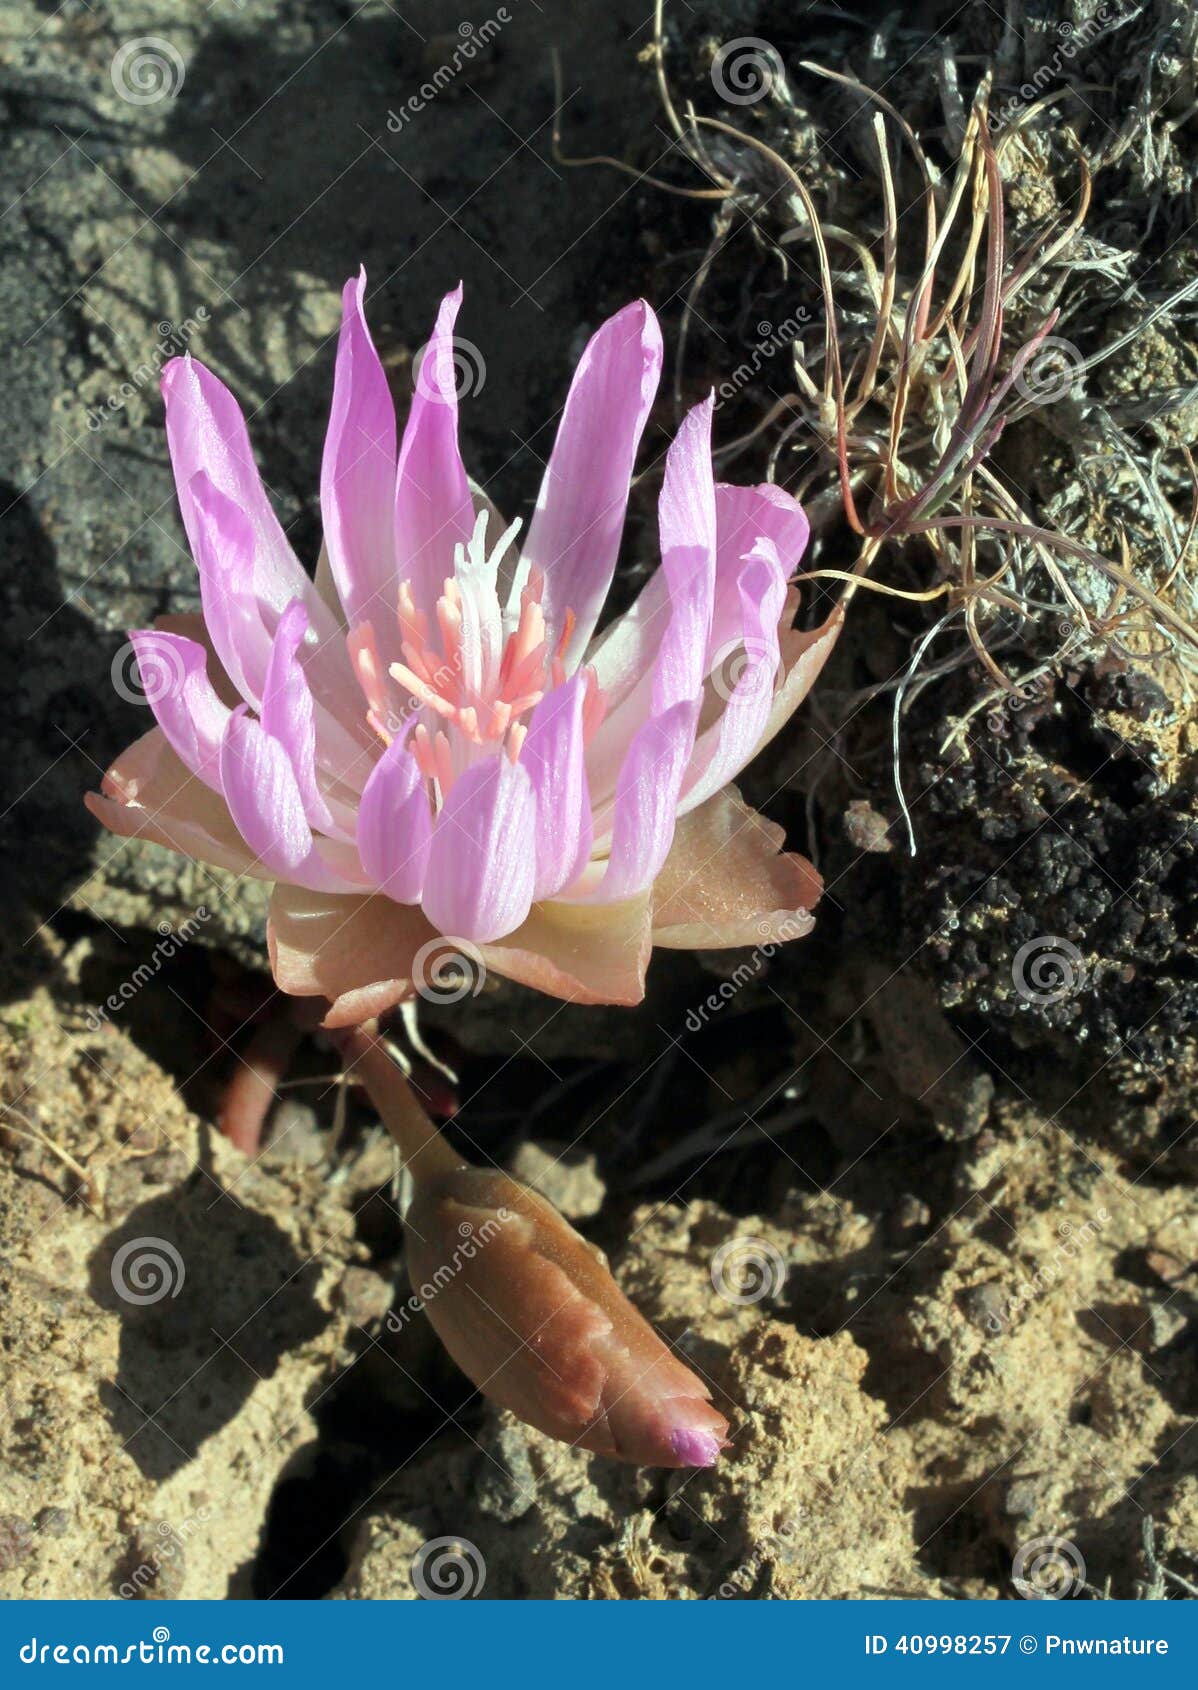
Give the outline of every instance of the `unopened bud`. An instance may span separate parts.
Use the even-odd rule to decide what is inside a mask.
[[[408,1258],[413,1285],[429,1288],[424,1309],[454,1361],[483,1394],[547,1435],[599,1454],[641,1465],[678,1468],[712,1466],[727,1443],[727,1420],[710,1404],[710,1393],[697,1376],[678,1359],[621,1292],[601,1256],[542,1197],[501,1173],[461,1166],[419,1181],[406,1220]]]

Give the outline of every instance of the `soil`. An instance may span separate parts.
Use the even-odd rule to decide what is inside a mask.
[[[506,513],[527,516],[573,360],[602,316],[642,292],[660,311],[670,363],[644,461],[656,462],[684,403],[729,380],[716,434],[731,443],[794,387],[785,357],[761,356],[763,328],[820,302],[802,262],[786,276],[747,222],[731,226],[688,314],[719,206],[673,196],[608,164],[568,167],[551,146],[559,51],[564,153],[613,156],[680,186],[698,184],[658,105],[645,5],[521,3],[421,110],[409,101],[461,45],[460,7],[261,0],[205,8],[170,0],[11,0],[0,60],[9,145],[0,161],[0,299],[11,345],[0,410],[11,466],[0,537],[3,762],[12,778],[0,849],[10,914],[0,938],[0,1596],[414,1598],[435,1572],[485,1598],[1017,1597],[1021,1550],[1044,1536],[1068,1540],[1079,1596],[1192,1596],[1198,1583],[1198,1236],[1193,1197],[1198,1079],[1198,748],[1188,667],[1157,637],[1055,663],[1052,626],[1021,629],[1018,669],[1048,668],[1022,707],[969,715],[990,681],[966,660],[919,690],[900,719],[900,766],[918,850],[911,856],[894,786],[892,689],[937,611],[861,592],[817,697],[745,778],[744,790],[817,860],[828,884],[813,936],[768,957],[658,955],[639,1010],[568,1007],[491,980],[476,999],[421,1011],[422,1036],[459,1077],[457,1132],[543,1190],[607,1253],[625,1290],[707,1379],[732,1423],[732,1449],[711,1473],[642,1473],[551,1443],[480,1402],[406,1304],[401,1186],[390,1148],[317,1039],[305,1037],[260,1156],[247,1160],[215,1130],[220,1097],[266,999],[262,887],[97,833],[80,799],[148,715],[128,686],[124,630],[198,602],[169,478],[152,367],[184,340],[238,391],[276,504],[302,556],[318,552],[318,472],[341,282],[364,262],[377,341],[401,394],[442,292],[464,277],[462,331],[483,359],[462,419],[468,462]],[[1073,118],[1085,145],[1110,152],[1065,333],[1095,352],[1196,272],[1192,42],[1183,7],[1154,0],[1132,26],[1104,30],[1095,5],[1045,3],[1013,33],[990,8],[816,9],[708,0],[666,12],[673,93],[783,149],[837,224],[876,226],[871,131],[858,101],[799,68],[810,57],[880,85],[943,157],[945,39],[969,84],[987,57],[1007,94],[1044,65],[1089,93]],[[1110,551],[1125,520],[1135,566],[1158,583],[1170,562],[1134,497],[1118,506],[1107,421],[1131,427],[1144,454],[1194,439],[1192,301],[1091,371],[1073,412],[1043,406],[1003,437],[1001,471]],[[1014,251],[1077,189],[1074,157],[1058,130],[1006,177]],[[730,108],[712,92],[718,45],[748,36],[770,43],[788,67],[788,97]],[[147,34],[167,43],[173,94],[131,102],[114,82],[114,54]],[[655,473],[638,486],[615,594],[627,600],[653,557]],[[843,568],[848,530],[825,499],[812,562]],[[776,465],[787,486],[820,467],[813,440],[798,436]],[[766,474],[768,429],[721,471],[746,482]],[[881,577],[910,587],[927,560],[895,550]],[[760,1271],[747,1292],[720,1276],[729,1254]],[[1150,127],[1115,143],[1142,103]],[[1186,485],[1168,491],[1184,531]]]

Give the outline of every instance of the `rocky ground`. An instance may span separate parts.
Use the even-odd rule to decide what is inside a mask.
[[[1158,635],[1054,664],[1050,629],[1026,628],[1017,655],[1048,667],[1029,705],[984,713],[952,752],[944,740],[990,685],[977,663],[958,662],[909,701],[899,739],[918,852],[907,854],[890,753],[894,683],[937,612],[862,593],[816,704],[754,772],[747,789],[819,862],[829,885],[814,936],[768,959],[659,957],[639,1011],[570,1009],[491,981],[476,1000],[422,1011],[424,1036],[459,1076],[463,1131],[550,1195],[610,1256],[624,1288],[709,1380],[733,1425],[733,1449],[713,1473],[663,1475],[620,1469],[555,1445],[480,1404],[417,1319],[387,1322],[409,1295],[393,1156],[364,1109],[327,1079],[334,1059],[306,1038],[258,1159],[243,1158],[214,1127],[263,985],[262,888],[98,835],[79,802],[116,750],[144,727],[123,630],[197,602],[169,482],[154,375],[165,354],[191,344],[242,396],[269,484],[302,556],[318,549],[316,485],[341,281],[365,262],[378,341],[401,394],[441,293],[462,275],[474,369],[462,423],[470,460],[504,509],[526,515],[573,358],[602,314],[641,291],[660,309],[672,365],[652,431],[660,447],[682,403],[759,354],[716,418],[724,442],[755,427],[790,384],[766,327],[819,302],[804,264],[785,279],[750,227],[602,164],[569,168],[551,146],[559,49],[564,153],[614,156],[677,185],[695,185],[644,61],[648,6],[508,3],[471,19],[484,44],[466,59],[460,7],[304,0],[213,5],[12,0],[0,43],[8,147],[0,160],[0,295],[12,357],[0,404],[10,466],[0,538],[6,701],[0,728],[11,787],[0,846],[11,911],[0,938],[0,1595],[410,1598],[437,1577],[486,1597],[1014,1596],[1044,1537],[1066,1539],[1077,1594],[1185,1596],[1198,1586],[1198,1227],[1195,1223],[1198,757],[1188,667]],[[1194,48],[1182,7],[1153,3],[1116,27],[1092,5],[1008,7],[1008,24],[930,4],[896,25],[882,6],[797,27],[789,7],[718,0],[666,14],[673,94],[786,147],[835,222],[870,228],[869,130],[853,101],[798,68],[811,55],[880,84],[935,147],[951,124],[943,41],[970,80],[996,56],[1008,94],[1039,68],[1091,90],[1078,133],[1107,164],[1068,331],[1091,354],[1194,274]],[[1094,371],[1069,417],[1044,408],[1002,441],[1002,470],[1096,541],[1128,522],[1136,566],[1162,579],[1142,510],[1123,511],[1105,429],[1112,418],[1139,441],[1141,475],[1194,439],[1192,305],[1165,314]],[[786,99],[720,105],[710,74],[721,43],[750,36],[773,47],[792,74]],[[1015,251],[1066,192],[1068,144],[1008,175]],[[653,476],[633,511],[622,592],[652,552]],[[1061,971],[1021,992],[1014,957],[1046,942]],[[747,481],[765,473],[768,428],[725,471]],[[799,435],[776,469],[789,486],[810,470],[811,441]],[[845,526],[826,521],[814,561],[844,564]],[[925,564],[904,554],[882,560],[882,578],[910,587]],[[458,52],[457,70],[420,110],[410,100]],[[153,82],[121,51],[152,35]],[[1165,488],[1181,530],[1189,514],[1184,479]]]

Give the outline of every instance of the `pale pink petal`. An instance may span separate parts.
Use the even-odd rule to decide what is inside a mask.
[[[189,485],[189,533],[199,576],[204,619],[222,664],[244,701],[259,706],[270,660],[271,640],[253,590],[254,534],[249,520],[239,505],[215,485],[204,471],[199,471]]]
[[[708,653],[709,657],[737,632],[740,610],[738,584],[741,564],[760,537],[773,541],[788,576],[795,572],[808,542],[808,521],[797,501],[773,484],[744,487],[718,483],[715,488],[716,522],[716,578]],[[634,604],[598,638],[588,655],[612,712],[651,666],[668,623],[670,608],[669,586],[660,569],[648,581]]]
[[[607,869],[600,884],[589,896],[605,901],[623,900],[649,887],[667,856],[673,838],[679,790],[693,746],[699,703],[683,701],[657,717],[652,717],[637,730],[619,775],[610,820],[610,849]],[[597,816],[597,834],[603,826]]]
[[[434,330],[419,364],[411,406],[398,457],[395,515],[396,552],[399,576],[410,581],[417,608],[430,613],[446,579],[453,574],[455,545],[469,541],[476,517],[458,445],[458,409],[455,379],[453,331],[462,296],[461,285],[443,299]]]
[[[141,684],[159,725],[183,763],[208,786],[219,792],[219,749],[230,712],[207,677],[208,653],[203,644],[189,638],[157,628],[130,632],[130,640],[138,659]]]
[[[270,875],[316,889],[348,891],[366,882],[355,855],[327,840],[319,851],[305,812],[298,781],[285,748],[242,710],[231,714],[220,753],[221,784],[232,819],[257,863]]]
[[[437,938],[435,932],[418,908],[397,903],[382,895],[350,896],[316,892],[281,883],[272,892],[267,934],[271,968],[280,990],[291,995],[326,997],[333,1003],[324,1023],[330,1027],[354,1026],[414,995],[412,979],[419,949]]]
[[[304,598],[320,637],[332,631],[333,621],[298,561],[274,513],[254,461],[245,422],[237,402],[222,382],[189,354],[166,364],[162,377],[168,444],[184,523],[194,554],[198,545],[195,478],[201,471],[221,494],[240,509],[248,526],[249,587],[258,602],[279,614],[294,597]]]
[[[727,681],[732,683],[730,694],[725,693],[718,719],[699,736],[683,783],[679,811],[686,814],[726,785],[753,757],[765,731],[780,670],[779,621],[787,594],[785,575],[773,545],[762,539],[741,570],[742,627],[733,650],[718,654],[716,672],[717,688]]]
[[[332,833],[334,825],[328,805],[317,783],[315,711],[312,695],[296,653],[310,630],[305,606],[297,599],[284,611],[276,628],[264,690],[260,721],[264,732],[283,746],[294,773],[305,816],[313,828]]]
[[[367,328],[364,312],[366,278],[364,269],[344,286],[331,415],[325,442],[321,480],[321,508],[328,561],[349,626],[370,619],[383,640],[392,633],[397,585],[395,555],[395,497],[397,445],[395,413],[385,373]]]
[[[543,603],[552,637],[564,630],[567,610],[576,619],[565,656],[567,672],[578,665],[590,639],[611,582],[623,528],[630,481],[641,435],[657,388],[662,360],[662,339],[656,319],[648,304],[637,300],[604,323],[588,343],[575,373],[508,603],[512,612],[531,567],[545,571],[546,587]]]
[[[535,877],[535,806],[531,781],[525,769],[502,754],[475,765],[456,779],[435,822],[421,904],[430,921],[444,934],[481,944],[514,931],[526,917],[532,900]]]
[[[87,793],[84,801],[93,815],[115,835],[148,839],[184,856],[241,874],[270,879],[269,873],[256,862],[237,831],[222,798],[191,773],[171,747],[161,728],[154,728],[119,755],[103,778],[101,794]]]
[[[534,895],[538,900],[552,896],[575,881],[589,859],[592,837],[592,819],[584,757],[583,712],[587,691],[586,677],[580,673],[546,695],[534,709],[519,760],[532,780],[536,804],[536,878]]]
[[[844,608],[838,605],[819,626],[810,630],[793,629],[788,624],[797,609],[797,592],[791,591],[781,617],[780,650],[784,676],[782,684],[774,696],[769,717],[756,751],[763,749],[790,719],[811,689],[832,652],[844,624]]]
[[[775,485],[767,483],[751,487],[721,484],[716,487],[717,531],[717,564],[709,663],[741,627],[740,575],[742,562],[753,552],[759,540],[769,541],[777,552],[785,577],[793,576],[802,560],[809,538],[809,522],[799,502]]]
[[[705,661],[711,630],[716,558],[716,511],[711,459],[711,430],[714,396],[690,410],[668,452],[658,510],[662,564],[670,599],[670,617],[652,672],[652,710],[657,715],[680,702],[698,698],[707,670]]]
[[[812,928],[813,919],[808,913],[822,893],[822,879],[802,855],[779,852],[785,837],[782,829],[747,806],[734,787],[728,786],[677,822],[673,845],[653,889],[653,943],[666,948],[699,950],[776,944],[801,936]]]
[[[284,613],[303,614],[305,635],[303,681],[314,698],[315,758],[327,775],[353,793],[360,790],[373,765],[376,742],[365,722],[365,707],[339,630],[319,636],[312,615],[311,583],[306,591],[276,610],[255,597],[253,587],[253,535],[246,515],[201,472],[193,481],[194,544],[205,622],[221,664],[245,700],[261,710],[275,653],[277,629]],[[329,615],[322,603],[318,623],[328,625]]]
[[[650,895],[646,891],[625,902],[601,904],[570,904],[554,901],[534,905],[526,921],[503,941],[481,946],[485,967],[532,988],[574,1003],[633,1005],[644,997],[645,973],[650,954]]]
[[[420,903],[432,833],[432,814],[424,779],[413,756],[397,737],[379,760],[364,788],[359,805],[357,841],[359,856],[365,871],[387,897],[404,904]]]

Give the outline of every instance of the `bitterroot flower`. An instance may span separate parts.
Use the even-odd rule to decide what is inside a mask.
[[[729,782],[793,712],[814,681],[840,629],[837,614],[811,632],[792,629],[798,594],[787,585],[808,539],[802,508],[779,488],[716,485],[711,462],[712,400],[691,410],[667,454],[659,510],[661,564],[626,614],[595,635],[617,559],[634,461],[659,378],[662,340],[652,310],[638,301],[602,324],[582,355],[523,545],[468,479],[459,453],[453,334],[461,289],[445,297],[421,363],[402,440],[382,366],[364,321],[365,275],[347,283],[321,484],[325,548],[313,582],[294,555],[257,474],[242,413],[222,382],[190,355],[164,370],[167,434],[185,527],[197,566],[203,614],[131,635],[157,726],[116,760],[90,807],[109,828],[274,884],[269,931],[274,976],[284,992],[333,999],[328,1025],[352,1026],[410,996],[423,958],[440,934],[473,949],[485,968],[577,1002],[639,1002],[651,945],[700,949],[775,942],[807,930],[821,882],[804,858],[779,853],[782,831],[747,808]]]

